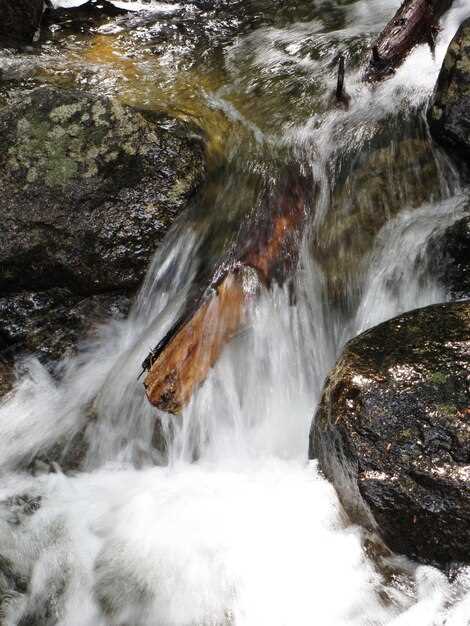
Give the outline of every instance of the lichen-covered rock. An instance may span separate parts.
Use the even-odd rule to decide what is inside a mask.
[[[0,47],[16,47],[32,43],[38,31],[45,5],[44,0],[0,0]]]
[[[318,458],[321,469],[336,488],[345,508],[354,519],[375,528],[391,549],[423,561],[445,564],[455,561],[470,562],[470,301],[432,306],[405,314],[371,329],[351,341],[326,382],[320,406],[312,424],[309,456]]]
[[[9,366],[15,354],[35,353],[46,361],[57,360],[74,350],[77,342],[97,322],[112,314],[121,314],[129,308],[129,295],[136,289],[159,242],[202,180],[205,170],[203,139],[192,126],[152,112],[139,111],[123,105],[117,100],[41,86],[0,109],[0,290],[0,358]],[[4,374],[0,391],[8,389],[12,376]]]
[[[67,287],[80,294],[95,294],[107,290],[136,287],[143,276],[148,262],[158,243],[201,180],[204,172],[204,162],[201,142],[187,126],[173,120],[123,106],[116,99],[98,98],[79,93],[46,87],[35,89],[18,103],[0,109],[0,215],[2,222],[0,233],[0,291]]]
[[[445,57],[439,76],[432,102],[428,112],[428,119],[431,132],[434,138],[448,148],[454,156],[463,156],[466,162],[470,157],[470,19],[466,19],[461,26],[451,43]]]

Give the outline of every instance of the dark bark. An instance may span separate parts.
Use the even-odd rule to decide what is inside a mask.
[[[364,80],[372,82],[384,79],[392,74],[405,59],[411,50],[418,44],[427,43],[433,48],[439,20],[444,13],[451,7],[453,0],[405,0],[397,12],[384,29],[372,47],[372,52],[364,76]]]
[[[337,105],[346,109],[349,107],[350,99],[350,95],[346,92],[345,83],[345,58],[343,54],[341,54],[338,59],[338,67],[337,84],[335,92],[335,97]]]

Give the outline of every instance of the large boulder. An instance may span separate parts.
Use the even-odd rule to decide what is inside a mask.
[[[428,112],[428,119],[431,132],[434,138],[448,148],[454,156],[463,156],[466,161],[470,156],[470,18],[463,22],[449,47],[440,72],[433,99]]]
[[[431,306],[402,315],[362,334],[348,344],[326,383],[319,408],[312,424],[310,440],[310,457],[318,459],[320,467],[336,488],[344,506],[352,518],[376,530],[391,549],[423,561],[444,565],[456,561],[470,563],[470,301]]]
[[[16,103],[0,110],[0,214],[2,221],[0,236],[0,289],[2,293],[23,288],[44,289],[61,286],[69,287],[72,291],[87,295],[120,288],[132,288],[139,284],[149,261],[159,242],[201,180],[204,172],[204,160],[201,142],[192,129],[174,120],[121,105],[117,99],[99,98],[76,92],[45,87],[36,89]]]
[[[45,6],[44,0],[0,0],[0,47],[16,47],[31,44],[37,35],[40,25],[42,16]]]
[[[96,322],[112,314],[122,314],[128,309],[130,296],[140,283],[156,247],[203,178],[205,170],[204,146],[202,138],[192,126],[165,116],[124,106],[118,100],[41,86],[0,109],[0,253],[0,360],[11,365],[14,354],[35,352],[46,360],[59,360],[75,348],[76,343]],[[1,376],[10,382],[11,376]]]

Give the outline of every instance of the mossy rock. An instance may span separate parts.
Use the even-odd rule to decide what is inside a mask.
[[[326,383],[319,408],[312,424],[310,440],[310,457],[318,458],[321,469],[336,488],[343,504],[353,519],[377,530],[391,549],[422,561],[445,565],[457,561],[469,563],[470,557],[470,301],[429,306],[392,319],[360,335],[348,344]]]
[[[84,296],[114,289],[129,289],[138,285],[158,244],[203,178],[205,170],[204,143],[194,128],[169,118],[121,105],[118,100],[40,86],[0,111],[0,214],[2,221],[0,236],[0,289],[3,293],[13,290],[65,287]]]
[[[0,219],[0,365],[0,396],[11,388],[13,359],[19,354],[35,353],[46,363],[58,361],[74,352],[78,341],[107,317],[124,314],[129,308],[129,298],[139,285],[158,244],[175,220],[183,211],[205,175],[205,140],[194,126],[162,115],[124,106],[117,100],[47,87],[37,88],[6,104],[0,111]]]

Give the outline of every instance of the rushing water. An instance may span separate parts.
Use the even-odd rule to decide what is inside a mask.
[[[23,365],[14,393],[0,404],[0,562],[12,577],[0,580],[0,591],[9,589],[0,617],[6,626],[179,626],[444,625],[467,625],[470,612],[470,570],[463,567],[451,581],[442,573],[386,552],[377,540],[347,520],[332,488],[307,459],[308,432],[324,379],[346,341],[364,329],[406,310],[447,299],[446,293],[429,271],[426,243],[462,213],[468,196],[446,159],[431,147],[423,117],[448,41],[470,9],[461,0],[446,18],[434,58],[426,47],[417,48],[392,79],[373,89],[360,83],[360,56],[399,3],[386,0],[330,1],[272,15],[263,6],[247,18],[225,22],[200,40],[167,41],[166,58],[152,56],[148,44],[173,13],[168,6],[156,6],[158,18],[137,16],[137,27],[124,35],[119,19],[102,24],[91,45],[83,35],[45,43],[41,56],[7,60],[13,72],[24,66],[41,75],[46,65],[56,64],[51,80],[62,80],[65,67],[73,80],[96,89],[101,75],[108,76],[101,89],[120,90],[125,100],[150,107],[164,106],[197,118],[208,134],[213,165],[206,190],[197,198],[191,215],[183,216],[158,251],[128,319],[110,322],[53,376],[33,358]],[[253,175],[270,179],[285,160],[296,158],[312,170],[317,189],[310,190],[312,211],[292,289],[275,287],[252,304],[249,329],[230,343],[180,419],[160,415],[167,446],[164,452],[153,447],[155,416],[137,379],[142,360],[174,322],[205,262],[218,254],[243,214],[258,197]],[[74,475],[19,471],[58,440],[69,441],[85,428],[89,447],[82,469]],[[334,60],[340,50],[348,55],[349,111],[335,109],[329,96],[334,84]],[[183,2],[178,8],[191,29],[202,16]],[[187,50],[201,59],[195,70]]]

